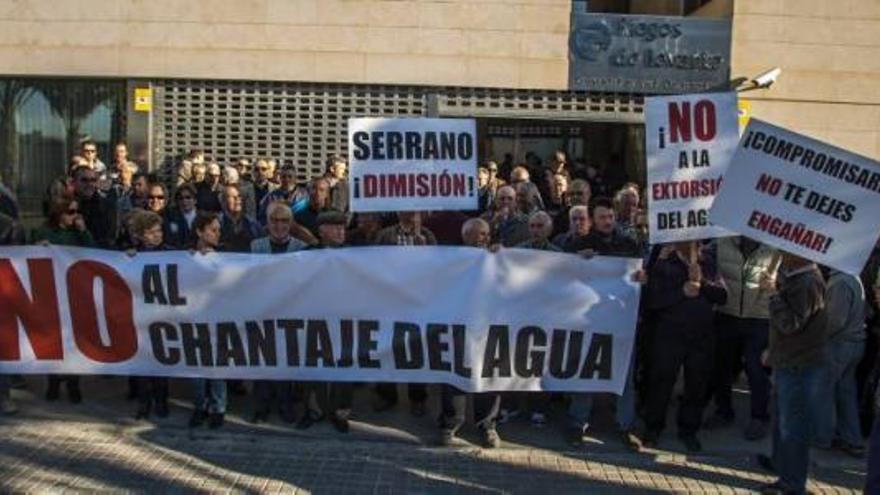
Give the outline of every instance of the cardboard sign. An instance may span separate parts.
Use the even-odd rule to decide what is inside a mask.
[[[720,237],[734,234],[709,223],[708,212],[721,185],[722,179],[738,142],[736,93],[729,93],[679,95],[647,98],[645,106],[649,232],[651,243],[661,243]]]
[[[714,223],[783,250],[857,276],[868,259],[880,232],[880,164],[867,158],[752,118],[736,151],[720,192],[711,210],[710,217]]]
[[[478,206],[476,166],[477,144],[474,119],[392,118],[356,118],[349,120],[348,131],[350,174],[350,205],[353,212],[449,210],[476,210]]]

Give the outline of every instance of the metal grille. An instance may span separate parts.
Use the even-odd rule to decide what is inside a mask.
[[[424,90],[412,87],[228,81],[167,80],[154,83],[154,102],[156,109],[153,116],[154,160],[163,176],[170,179],[183,154],[193,149],[201,149],[222,165],[239,158],[272,157],[282,164],[295,164],[301,180],[323,172],[324,159],[332,153],[347,153],[347,118],[361,116],[419,116],[424,114]]]
[[[455,91],[436,95],[432,105],[432,112],[445,116],[470,116],[512,118],[534,118],[550,120],[575,120],[599,122],[643,123],[644,96],[639,95],[556,91],[544,90],[519,90],[480,88],[461,88]]]
[[[296,164],[301,180],[323,172],[323,161],[332,153],[347,154],[347,118],[366,116],[412,116],[509,117],[560,120],[642,122],[643,97],[636,95],[573,93],[564,91],[314,83],[238,81],[154,80],[153,143],[153,162],[164,179],[171,180],[183,154],[193,149],[200,149],[223,165],[239,158],[273,157],[281,164]]]

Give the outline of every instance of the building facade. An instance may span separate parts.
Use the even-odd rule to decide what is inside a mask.
[[[326,155],[347,152],[346,119],[361,116],[464,116],[477,118],[481,158],[516,163],[545,159],[556,149],[565,149],[576,163],[600,168],[615,183],[644,180],[642,107],[646,93],[624,89],[583,90],[572,87],[574,13],[674,16],[683,19],[714,19],[732,26],[725,75],[749,77],[777,65],[784,73],[772,89],[744,94],[751,102],[750,114],[876,158],[880,153],[880,65],[880,0],[850,0],[851,9],[840,8],[840,1],[730,0],[197,0],[182,2],[175,0],[1,0],[0,5],[0,147],[0,174],[18,194],[24,210],[36,215],[45,185],[60,173],[84,136],[97,140],[105,162],[115,141],[127,140],[137,163],[168,177],[185,152],[200,148],[222,164],[238,158],[272,157],[297,166],[302,179],[320,172]]]

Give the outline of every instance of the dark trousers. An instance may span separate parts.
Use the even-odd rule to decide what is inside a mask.
[[[815,397],[816,382],[821,379],[822,367],[805,367],[803,368],[774,368],[775,386],[775,404],[777,412],[772,441],[772,451],[773,463],[779,478],[779,482],[788,490],[796,494],[806,493],[806,485],[808,474],[813,410],[812,403]]]
[[[869,441],[867,468],[866,485],[864,491],[865,494],[873,494],[880,493],[880,421],[876,421],[873,426]]]
[[[493,392],[470,394],[449,385],[443,385],[441,393],[441,409],[440,424],[443,429],[455,432],[465,423],[466,415],[467,400],[469,395],[473,395],[473,402],[475,422],[482,429],[491,430],[495,429],[497,417],[500,409],[501,394]]]
[[[377,395],[382,399],[390,404],[396,404],[398,401],[397,383],[377,383],[375,389]],[[426,384],[420,383],[410,383],[408,386],[408,398],[411,403],[424,403],[427,399],[427,388]]]
[[[68,391],[69,394],[71,390],[79,390],[79,376],[75,375],[48,375],[48,389],[57,393],[59,390],[61,382],[66,382]]]
[[[10,394],[10,380],[8,375],[0,375],[0,402],[10,399],[11,395]]]
[[[293,411],[293,402],[292,383],[288,381],[262,380],[255,380],[253,383],[253,406],[254,412],[261,413],[267,413],[272,409],[273,403],[277,404],[277,411],[282,414],[287,414]]]
[[[705,391],[712,368],[713,350],[713,336],[711,331],[697,331],[683,332],[669,328],[658,328],[658,333],[652,340],[650,387],[647,394],[645,421],[648,429],[659,432],[665,428],[666,413],[680,369],[684,367],[684,396],[678,408],[678,435],[692,435],[699,429],[704,403]]]
[[[137,383],[138,399],[141,406],[147,408],[155,406],[160,403],[167,404],[169,392],[169,379],[164,377],[137,377]]]
[[[315,415],[328,414],[334,414],[347,417],[352,407],[354,387],[353,383],[343,382],[321,382],[314,381],[303,383],[304,399],[307,413]],[[314,404],[311,398],[314,396]],[[315,411],[315,405],[319,409]]]
[[[716,340],[715,365],[710,393],[716,404],[718,414],[732,418],[734,414],[732,403],[732,386],[741,369],[745,370],[751,394],[751,418],[769,421],[769,402],[771,386],[769,376],[769,370],[761,364],[761,354],[768,344],[769,323],[766,319],[741,318],[719,313],[716,317]]]

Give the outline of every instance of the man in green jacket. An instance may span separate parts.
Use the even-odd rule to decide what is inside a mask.
[[[758,440],[766,436],[769,426],[770,379],[767,370],[761,363],[761,353],[767,347],[769,327],[769,293],[761,287],[762,280],[772,280],[776,275],[781,255],[774,249],[746,237],[718,238],[716,245],[717,270],[728,289],[728,298],[725,304],[718,307],[716,314],[716,338],[715,367],[710,394],[716,404],[716,413],[705,422],[707,428],[729,425],[734,422],[734,411],[732,403],[732,385],[741,371],[745,370],[751,394],[751,419],[743,433],[747,440]]]

